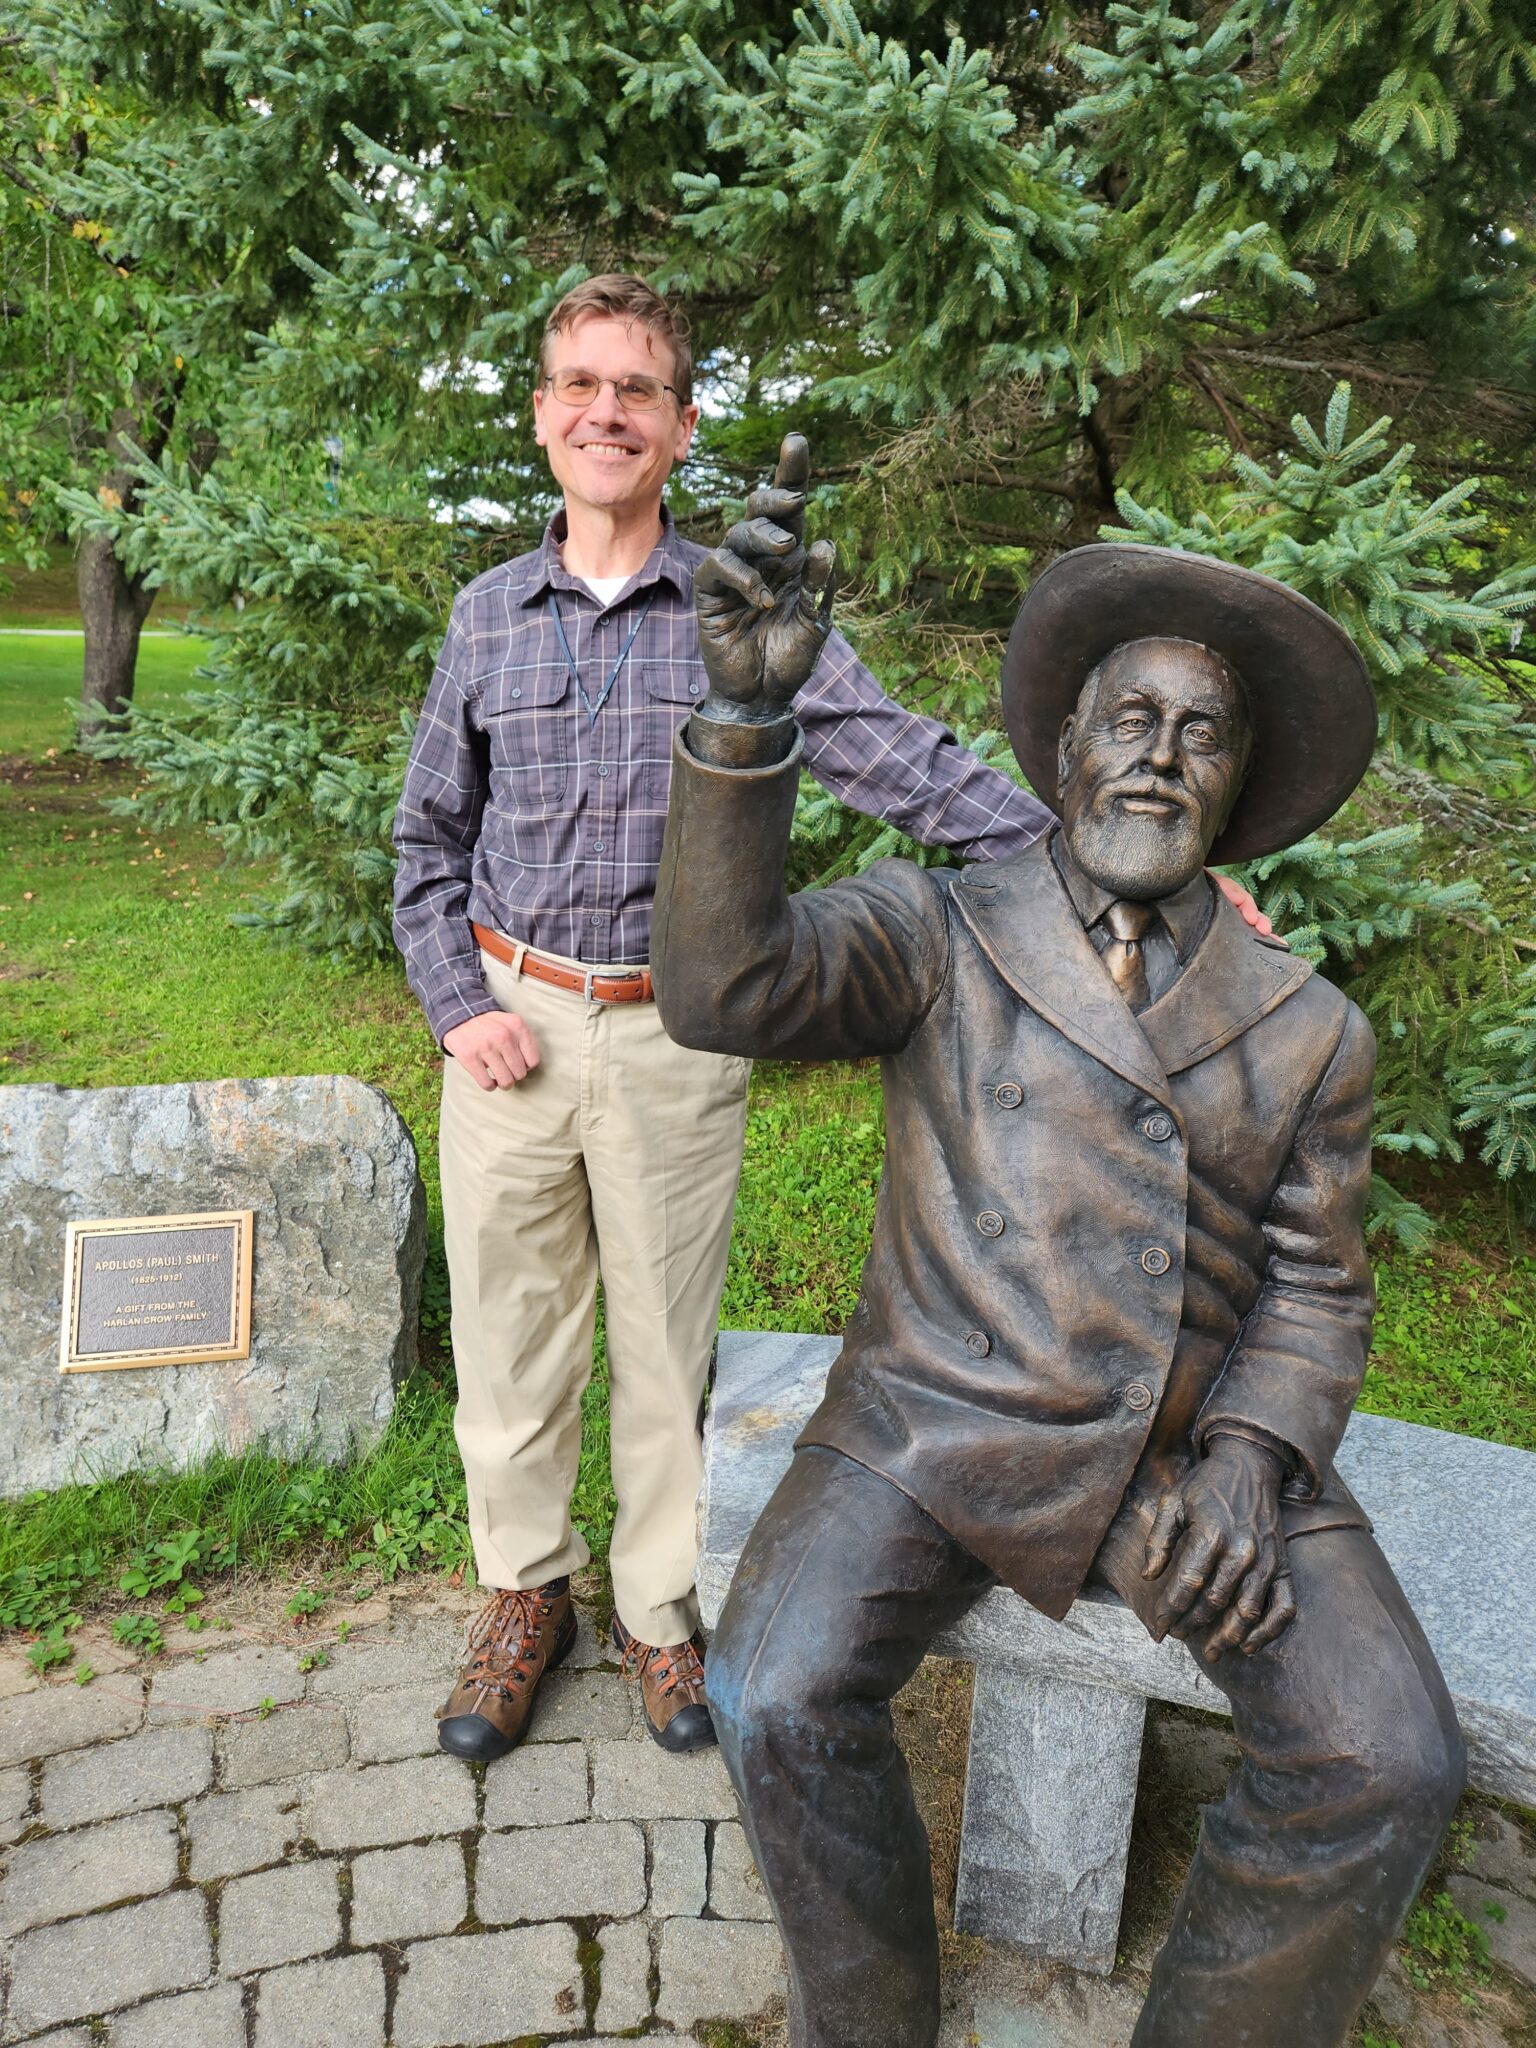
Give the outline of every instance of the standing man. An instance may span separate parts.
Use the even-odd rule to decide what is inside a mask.
[[[575,1632],[568,1577],[589,1555],[569,1515],[580,1456],[580,1398],[590,1375],[597,1279],[604,1281],[616,1513],[611,1552],[617,1641],[655,1739],[671,1751],[712,1742],[693,1592],[700,1408],[715,1331],[744,1131],[748,1062],[676,1047],[659,1024],[646,961],[676,732],[708,690],[694,619],[693,571],[708,551],[679,537],[662,500],[668,474],[687,454],[697,420],[687,335],[666,302],[636,277],[600,276],[577,287],[553,311],[542,342],[535,431],[565,500],[538,549],[476,579],[458,596],[412,750],[397,818],[396,942],[445,1059],[440,1157],[462,1454],[477,1569],[491,1599],[470,1630],[468,1662],[439,1717],[442,1748],[475,1761],[501,1756],[522,1737],[542,1673],[567,1653]],[[1042,807],[932,722],[893,703],[835,633],[796,701],[809,771],[847,802],[927,842],[993,860],[1021,851],[1050,821]],[[774,480],[746,508],[798,553],[809,457],[795,436]],[[774,598],[745,567],[743,588],[765,609]]]

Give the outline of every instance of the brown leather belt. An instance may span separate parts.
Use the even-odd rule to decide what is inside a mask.
[[[535,980],[584,996],[586,1000],[607,1003],[632,1003],[653,1000],[654,990],[648,967],[612,973],[597,969],[585,970],[525,948],[521,952],[500,934],[475,922],[471,927],[481,947],[494,958]]]

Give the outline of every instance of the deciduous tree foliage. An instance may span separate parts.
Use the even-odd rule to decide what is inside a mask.
[[[202,468],[176,440],[131,470],[137,501],[116,507],[76,490],[61,501],[134,577],[173,574],[247,610],[210,651],[208,693],[175,719],[135,715],[121,740],[149,771],[153,803],[212,819],[236,850],[277,854],[284,884],[268,920],[323,948],[386,944],[387,826],[411,718],[454,584],[534,537],[550,502],[529,430],[530,369],[547,309],[582,274],[637,268],[687,307],[704,371],[707,426],[675,502],[690,530],[711,537],[792,422],[813,436],[819,529],[837,539],[849,581],[845,616],[884,679],[997,748],[996,654],[1021,588],[1052,553],[1111,532],[1226,556],[1283,577],[1339,615],[1364,647],[1383,705],[1378,767],[1348,816],[1250,879],[1372,1015],[1383,1044],[1380,1144],[1444,1159],[1469,1146],[1512,1180],[1536,1176],[1532,729],[1518,623],[1532,588],[1529,453],[1535,410],[1536,27],[1528,9],[1467,0],[1234,0],[1176,11],[1170,0],[1093,7],[828,0],[792,12],[753,1],[275,0],[34,0],[22,35],[25,64],[89,87],[112,112],[111,146],[24,173],[61,219],[92,219],[173,298],[204,276],[231,316],[218,327],[217,459]],[[808,799],[798,841],[806,879],[855,867],[890,838]],[[327,434],[344,443],[332,501],[316,451]]]

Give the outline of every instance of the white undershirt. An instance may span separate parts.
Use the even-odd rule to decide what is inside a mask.
[[[590,578],[582,577],[577,579],[605,606],[611,603],[620,591],[631,579],[628,574],[605,578]]]

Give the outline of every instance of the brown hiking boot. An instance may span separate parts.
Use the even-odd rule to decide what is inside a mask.
[[[612,1626],[613,1641],[622,1654],[621,1671],[626,1681],[639,1681],[647,1731],[660,1746],[673,1753],[697,1749],[715,1743],[716,1737],[706,1700],[702,1640],[697,1634],[685,1643],[669,1646],[648,1645],[633,1638],[615,1614]]]
[[[568,1655],[576,1636],[576,1620],[568,1587],[558,1591],[543,1587],[519,1591],[498,1591],[469,1627],[467,1660],[447,1702],[437,1711],[439,1747],[469,1761],[488,1762],[509,1753],[525,1733],[540,1678]]]

